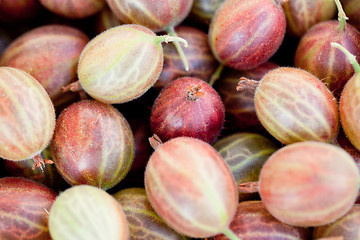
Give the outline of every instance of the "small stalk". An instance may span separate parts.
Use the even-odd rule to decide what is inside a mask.
[[[356,59],[356,57],[348,51],[348,50],[338,43],[334,42],[331,42],[331,46],[336,48],[340,50],[345,54],[349,61],[352,66],[353,66],[355,73],[359,73],[360,71],[360,66]]]
[[[37,154],[32,157],[33,161],[34,159],[34,164],[32,170],[35,170],[36,167],[39,167],[43,172],[44,170],[45,164],[53,164],[54,162],[52,160],[46,159],[43,158],[40,153]]]
[[[228,227],[229,228],[227,228],[222,232],[225,236],[231,240],[240,240],[242,239],[238,238],[236,234]]]
[[[155,150],[163,143],[159,136],[155,134],[153,134],[153,136],[148,138],[150,144],[153,149]]]
[[[83,90],[83,89],[79,81],[79,80],[76,81],[71,83],[63,87],[62,88],[62,92],[65,93],[70,91],[71,92],[78,92],[82,90]]]
[[[338,15],[339,27],[339,31],[342,32],[345,28],[346,20],[348,20],[348,18],[345,13],[340,2],[340,0],[334,0],[338,10]]]
[[[188,62],[184,53],[184,52],[179,43],[179,41],[172,41],[184,65],[185,70],[188,71],[189,71],[189,67]],[[168,34],[169,35],[173,37],[180,38],[177,35],[174,29],[174,27],[170,27],[166,30]],[[181,39],[186,42],[185,47],[187,47],[187,43],[185,39],[179,38]]]
[[[209,85],[212,86],[213,86],[216,81],[220,78],[221,74],[222,73],[225,66],[223,64],[219,64],[219,65],[216,70],[211,76],[209,81]]]
[[[260,82],[255,80],[246,78],[244,77],[240,77],[236,89],[238,91],[242,91],[246,89],[251,89],[256,90],[256,89],[260,83]]]
[[[242,183],[238,185],[238,189],[240,193],[255,193],[259,192],[259,181],[255,181],[253,182],[248,182]]]
[[[279,5],[281,5],[289,1],[290,0],[273,0]]]

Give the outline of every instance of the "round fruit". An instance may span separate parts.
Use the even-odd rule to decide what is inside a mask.
[[[110,104],[127,102],[140,96],[146,92],[155,82],[161,73],[163,62],[163,52],[161,43],[181,39],[168,36],[158,36],[148,28],[139,25],[131,24],[124,24],[110,29],[98,35],[87,44],[80,56],[78,67],[78,75],[79,81],[83,89],[92,97],[99,101]]]
[[[53,13],[57,14],[63,17],[76,19],[79,18],[85,18],[95,14],[101,10],[105,5],[105,0],[39,0],[43,7],[44,7]]]
[[[173,81],[162,90],[156,99],[153,105],[150,118],[150,125],[153,133],[159,136],[162,141],[166,141],[172,138],[183,136],[194,137],[210,143],[214,141],[222,129],[225,118],[225,110],[221,99],[217,92],[207,83],[200,79],[193,77],[182,77]]]
[[[280,46],[284,38],[286,30],[286,22],[285,15],[281,6],[276,0],[260,0],[256,1],[240,0],[229,0],[221,4],[211,21],[208,34],[210,46],[214,55],[221,64],[239,70],[247,70],[254,68],[267,61],[273,56]]]
[[[5,159],[17,161],[34,158],[36,166],[42,166],[42,159],[39,159],[41,151],[46,148],[52,138],[55,126],[55,114],[54,107],[48,94],[38,81],[29,74],[22,70],[10,67],[0,67],[0,94],[1,98],[0,107],[0,157]]]
[[[235,181],[229,169],[223,159],[211,145],[198,139],[187,137],[179,137],[170,140],[158,146],[150,158],[145,171],[145,188],[149,201],[157,214],[172,228],[179,233],[183,234],[190,237],[199,238],[209,237],[224,232],[229,232],[229,225],[235,213],[238,202],[238,193]]]
[[[292,144],[284,147],[273,154],[264,165],[261,171],[259,179],[259,192],[262,200],[266,208],[274,217],[287,224],[297,226],[319,226],[327,224],[337,220],[346,214],[354,204],[358,194],[360,185],[360,175],[359,170],[353,158],[344,150],[337,146],[327,143],[307,141]]]
[[[331,237],[342,237],[343,240],[353,240],[359,238],[359,231],[360,211],[360,204],[355,204],[346,215],[339,219],[327,225],[314,228],[313,239],[331,239]]]
[[[261,201],[243,201],[238,204],[237,211],[234,218],[231,223],[230,227],[239,239],[248,240],[270,239],[273,240],[283,240],[287,239],[306,240],[310,239],[311,235],[311,232],[309,228],[304,228],[291,226],[283,223],[273,217],[265,208]],[[218,235],[208,240],[228,240],[228,238],[224,235]]]
[[[135,240],[151,239],[156,240],[184,240],[185,237],[171,229],[155,212],[147,198],[145,188],[125,188],[115,193],[113,196],[120,204],[127,218],[130,232],[130,239]]]
[[[187,17],[191,9],[194,0],[159,0],[155,1],[151,0],[106,0],[109,6],[116,16],[123,22],[127,24],[138,24],[146,27],[150,29],[155,32],[166,31],[168,28],[177,26],[179,24]]]
[[[312,140],[316,141],[329,142],[333,140],[337,137],[339,129],[339,117],[337,101],[329,90],[318,78],[304,70],[290,67],[281,67],[268,72],[262,79],[256,89],[255,96],[255,110],[260,121],[270,134],[284,144],[288,144],[301,141]]]
[[[111,105],[102,103],[95,100],[82,100],[71,105],[62,112],[57,120],[55,131],[51,147],[54,162],[59,172],[69,184],[73,185],[86,184],[98,187],[105,190],[114,186],[118,183],[125,177],[129,170],[134,156],[134,141],[131,129],[127,121],[121,113]]]
[[[299,37],[303,36],[310,27],[319,22],[330,20],[335,16],[336,10],[336,3],[332,0],[311,0],[313,1],[305,0],[292,0],[284,2],[282,6],[284,10],[286,16],[287,24],[287,32],[295,37]]]
[[[28,179],[19,177],[4,177],[0,179],[0,239],[6,240],[15,239],[44,240],[50,239],[50,236],[48,226],[48,212],[55,200],[57,193],[51,189],[43,185]]]
[[[74,93],[65,95],[62,92],[62,87],[66,86],[76,79],[77,62],[82,51],[89,39],[83,32],[73,27],[55,24],[51,24],[42,26],[29,30],[12,41],[10,45],[5,50],[0,59],[0,65],[13,67],[24,70],[33,76],[37,80],[38,80],[48,93],[55,106],[59,105],[65,101],[64,99],[74,100]]]
[[[92,239],[101,240],[129,240],[129,230],[126,217],[119,203],[109,194],[103,190],[92,186],[84,185],[79,185],[67,189],[58,196],[50,209],[49,218],[49,229],[52,239],[57,240],[65,240],[63,239],[76,240]]]
[[[308,71],[324,81],[329,89],[334,92],[334,94],[337,98],[341,93],[348,79],[355,73],[351,65],[346,59],[345,55],[339,50],[331,47],[331,42],[335,42],[343,46],[359,59],[360,59],[360,32],[354,27],[346,22],[347,17],[345,15],[340,4],[339,0],[335,0],[339,9],[339,20],[331,20],[320,22],[312,26],[301,38],[296,50],[294,58],[294,66]]]
[[[258,181],[260,172],[263,165],[266,161],[278,148],[274,143],[262,135],[254,133],[238,132],[222,138],[214,143],[213,146],[223,158],[226,163],[229,167],[238,185],[242,183],[254,181]],[[239,197],[241,201],[246,199],[250,199],[257,196],[241,193]]]

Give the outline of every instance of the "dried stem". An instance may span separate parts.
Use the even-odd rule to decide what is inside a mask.
[[[39,153],[34,156],[33,155],[34,164],[32,168],[34,171],[36,167],[39,167],[43,172],[44,170],[45,164],[51,164],[55,163],[51,160],[47,159],[43,159],[43,157],[39,154],[41,153]]]
[[[345,13],[340,2],[340,0],[334,0],[338,10],[338,16],[339,26],[339,30],[340,32],[344,30],[346,22],[347,19],[348,21],[348,18]]]
[[[360,71],[360,66],[356,59],[356,56],[355,56],[349,52],[346,48],[339,44],[335,42],[331,42],[331,46],[336,48],[342,51],[347,57],[351,65],[353,66],[355,73],[359,73]]]
[[[281,5],[289,1],[290,0],[275,0],[275,2],[279,5]]]
[[[206,94],[202,91],[201,90],[201,85],[199,84],[195,86],[190,86],[187,88],[188,90],[186,98],[187,101],[194,101],[200,98],[201,97],[202,97]]]
[[[244,77],[241,77],[240,79],[239,77],[239,81],[236,88],[237,91],[242,91],[247,89],[251,89],[255,90],[256,89],[260,82],[255,80],[249,79]]]
[[[151,146],[155,151],[162,143],[163,143],[159,136],[155,134],[153,134],[153,136],[149,138],[148,139]]]
[[[76,82],[71,83],[66,86],[62,87],[62,92],[64,93],[69,91],[73,92],[77,92],[83,90],[83,89],[79,81],[74,81]]]
[[[238,187],[239,192],[244,193],[257,193],[259,190],[259,182],[257,181],[253,182],[248,182],[239,184]]]

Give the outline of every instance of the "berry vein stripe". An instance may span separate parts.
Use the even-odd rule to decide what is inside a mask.
[[[343,209],[347,202],[355,201],[354,196],[350,195],[346,195],[343,199],[340,199],[343,201],[338,201],[337,203],[330,205],[326,205],[326,207],[314,209],[313,208],[311,214],[314,216],[318,216],[329,215],[329,213],[339,211],[339,209]],[[276,210],[273,212],[282,213],[279,215],[283,216],[287,216],[288,219],[290,217],[296,219],[299,217],[301,218],[305,217],[308,217],[309,213],[308,211],[304,211],[299,209],[298,211],[288,211],[288,209],[274,208],[273,204],[271,208],[273,208]],[[278,215],[280,214],[275,214]]]
[[[133,8],[138,9],[138,10],[143,16],[147,16],[147,18],[153,21],[159,27],[163,25],[164,23],[162,22],[153,15],[144,5],[144,1],[139,1],[141,0],[136,1],[130,0],[126,2],[131,2],[132,5],[136,5],[136,7],[128,7],[129,9]],[[121,12],[125,14],[126,12],[126,17],[130,19],[132,23],[138,23],[142,21],[139,21],[131,15],[131,11],[129,12],[125,11],[127,10],[121,7],[125,4],[123,3],[119,3],[122,1],[113,1],[120,11]],[[145,17],[142,18],[146,19]]]
[[[35,140],[37,136],[35,136],[33,126],[30,125],[31,121],[27,121],[27,114],[24,110],[23,106],[20,105],[16,96],[14,95],[12,90],[2,81],[0,81],[0,87],[4,89],[11,101],[11,102],[14,106],[18,115],[20,115],[23,120],[19,125],[20,126],[25,126],[25,129],[29,138],[26,138],[27,141],[32,141],[32,144],[28,144],[28,145],[33,145],[34,141]],[[37,90],[33,86],[29,81],[22,82],[34,90]],[[16,82],[17,80],[12,78],[12,76],[8,74],[9,81],[13,81]],[[19,143],[15,144],[19,147],[17,148],[23,149]],[[18,76],[21,78],[25,80],[24,76]],[[19,133],[21,137],[22,135],[23,134]],[[22,151],[25,152],[30,152],[28,151]],[[26,87],[25,85],[24,88]]]
[[[0,211],[0,215],[3,221],[4,218],[8,219],[7,222],[11,222],[10,221],[9,219],[13,220],[17,222],[23,222],[31,226],[38,228],[39,230],[48,232],[49,231],[47,226],[37,224],[29,219],[27,218],[21,217],[12,213],[5,212],[1,210]],[[45,211],[44,209],[44,213],[45,215]]]
[[[113,46],[113,49],[118,49],[121,45],[128,46],[122,50],[119,54],[117,58],[103,71],[98,74],[93,74],[93,73],[85,80],[81,79],[80,83],[81,82],[83,84],[87,84],[92,81],[100,78],[115,66],[124,55],[137,44],[142,42],[143,40],[134,41],[133,39],[125,41],[120,41],[119,40],[118,45]],[[85,49],[84,54],[85,54],[89,51],[87,51]]]
[[[320,114],[318,110],[314,105],[310,104],[308,105],[311,106],[311,107],[312,115],[317,117],[317,118],[326,128],[328,134],[331,135],[331,130],[329,125],[328,124],[328,123],[324,117],[324,115]],[[303,103],[302,99],[295,94],[291,94],[287,91],[284,88],[284,90],[280,92],[285,95],[289,98],[293,98],[296,102]],[[317,97],[319,97],[323,98],[323,102],[326,103],[328,103],[328,99],[324,98],[323,95],[324,94],[319,94],[319,91],[312,91],[312,94],[317,95]],[[275,90],[282,90],[278,86],[272,83],[267,83],[267,85],[268,87],[273,89],[273,92],[275,92]],[[313,86],[309,84],[309,87],[313,88],[315,86]],[[307,84],[304,80],[304,85]],[[265,94],[261,95],[264,96],[264,95]]]
[[[269,96],[263,91],[260,88],[257,93],[262,95],[260,96],[266,99],[266,100],[270,102],[275,106],[281,111],[285,113],[292,118],[294,122],[306,132],[310,134],[314,139],[321,140],[321,138],[309,128],[306,127],[301,121],[294,117],[292,113],[291,113],[282,105],[273,100],[273,98]],[[286,129],[288,133],[298,137],[299,138],[304,140],[303,137],[302,137],[280,123],[277,120],[270,111],[268,111],[266,107],[263,107],[268,105],[261,102],[259,104],[263,105],[262,110],[267,113],[266,116],[272,119],[274,123],[278,125],[278,126]],[[323,125],[326,129],[326,131],[331,137],[331,132],[330,127],[327,123],[323,115],[319,114],[317,110],[316,109],[315,110],[313,105],[310,105],[309,108],[312,112]],[[282,91],[282,94],[286,94],[289,98],[293,98],[294,100],[298,102],[302,102],[300,98],[296,97],[296,95],[294,94],[290,94],[285,91]],[[281,90],[275,85],[267,83],[267,86],[271,87],[275,90]]]
[[[202,174],[196,176],[205,179],[201,182],[209,183],[208,186],[205,186],[198,184],[201,181],[191,181],[197,188],[197,189],[201,191],[207,195],[206,199],[208,199],[213,204],[215,209],[220,207],[221,208],[219,212],[222,214],[224,223],[223,225],[225,226],[226,218],[226,211],[220,199],[218,193],[214,192],[214,188],[207,180],[207,177]],[[152,167],[154,169],[150,173],[154,179],[157,183],[156,185],[163,194],[162,195],[166,198],[168,203],[175,209],[177,209],[177,213],[194,225],[199,227],[205,230],[213,231],[214,229],[198,222],[194,222],[190,216],[185,215],[183,211],[177,208],[177,204],[167,192],[163,185],[162,186],[163,180],[160,179],[156,173],[156,168]],[[180,173],[188,179],[194,179],[188,172],[183,170],[183,166],[177,165],[177,161],[168,161],[173,157],[164,151],[158,151],[159,158],[166,162],[167,166],[172,168],[176,171]],[[197,155],[197,153],[190,154],[194,151],[189,149],[187,155]],[[205,171],[200,171],[202,173]]]
[[[268,155],[274,152],[276,150],[274,149],[265,149],[261,151],[260,151],[255,154],[253,154],[249,157],[246,157],[246,159],[242,161],[235,165],[232,165],[228,163],[231,170],[231,171],[235,171],[248,164],[252,162],[252,160],[264,155]],[[234,154],[236,155],[232,155],[232,157],[228,159],[227,158],[227,162],[231,161],[231,160],[236,158],[244,154]]]
[[[271,22],[267,21],[263,21],[260,28],[257,28],[257,29],[248,40],[245,44],[240,47],[235,54],[231,55],[225,59],[226,62],[237,58],[242,52],[243,54],[243,50],[250,46],[257,38],[259,36],[265,35],[263,31],[265,30],[263,29],[267,29],[270,27],[271,29],[271,26],[269,26]],[[256,47],[258,48],[262,48],[262,46],[261,45],[266,44],[266,41],[263,41],[263,43],[259,46]],[[261,12],[257,15],[265,14],[262,12]],[[239,26],[239,28],[242,28],[242,26]]]
[[[323,232],[322,236],[325,237],[329,236],[333,231],[340,227],[345,228],[346,224],[346,223],[349,219],[350,221],[354,219],[359,219],[359,211],[356,211],[350,214],[347,214],[343,217],[337,220],[332,224],[327,225],[325,229],[327,229]]]

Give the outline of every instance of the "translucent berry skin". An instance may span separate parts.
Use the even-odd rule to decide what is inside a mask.
[[[183,136],[194,137],[210,143],[214,141],[218,136],[224,124],[225,118],[225,109],[219,94],[207,83],[200,79],[193,77],[183,77],[175,80],[168,85],[163,89],[155,100],[152,109],[150,119],[150,125],[152,132],[158,135],[162,141],[166,141],[172,138]],[[190,98],[189,94],[192,88],[196,88],[200,87],[199,93],[195,93],[195,98]]]
[[[0,67],[0,94],[1,98],[0,105],[0,157],[5,159],[17,161],[22,160],[29,159],[40,152],[47,147],[51,140],[54,132],[55,124],[55,112],[53,104],[48,94],[39,82],[29,74],[22,70],[10,67]]]
[[[48,227],[48,213],[45,211],[49,211],[58,194],[53,190],[41,184],[29,179],[20,177],[4,177],[0,179],[0,239],[8,240],[13,239],[46,240],[50,239],[50,235]]]
[[[262,200],[267,210],[276,218],[285,223],[290,225],[307,227],[324,225],[333,222],[346,214],[354,204],[357,197],[360,185],[360,177],[359,170],[354,160],[346,151],[335,145],[328,143],[309,141],[291,144],[280,149],[271,156],[264,165],[260,173],[259,182],[259,192]]]
[[[124,24],[110,29],[98,35],[87,44],[80,56],[78,67],[78,75],[79,81],[83,89],[92,97],[98,101],[111,104],[128,102],[144,94],[155,82],[160,74],[163,64],[163,52],[161,42],[156,40],[156,34],[147,28],[139,25],[131,24]]]
[[[77,64],[80,55],[83,49],[90,39],[86,34],[74,27],[57,24],[50,24],[29,30],[12,41],[1,56],[0,61],[0,65],[13,67],[21,69],[31,74],[34,78],[38,80],[48,93],[54,104],[56,106],[64,102],[66,98],[73,101],[75,96],[71,94],[64,95],[61,88],[69,84],[77,78],[76,74]]]
[[[281,222],[272,216],[266,209],[261,201],[255,200],[253,201],[242,201],[238,204],[237,211],[231,223],[230,228],[240,239],[253,240],[265,239],[278,240],[292,239],[297,240],[307,240],[311,238],[311,232],[309,228],[295,227]],[[225,235],[221,234],[209,239],[210,240],[229,240]]]
[[[359,239],[359,233],[360,211],[360,204],[354,204],[354,206],[341,218],[327,225],[321,226],[314,228],[313,239],[326,238],[336,237],[341,236],[343,240],[350,240]]]
[[[184,236],[176,232],[167,225],[156,213],[148,200],[145,189],[143,188],[126,188],[119,191],[112,196],[120,203],[128,221],[129,228],[130,234],[130,239],[135,240],[153,239],[154,240],[185,240]]]
[[[148,198],[156,213],[172,228],[176,231],[187,236],[197,238],[201,238],[213,236],[225,230],[229,225],[235,213],[238,202],[238,192],[235,180],[223,159],[212,146],[201,140],[189,137],[179,137],[170,140],[160,145],[154,152],[150,158],[145,171],[145,187]]]
[[[335,16],[336,10],[336,5],[334,1],[322,0],[314,0],[310,1],[306,0],[294,0],[290,1],[284,2],[282,6],[284,10],[286,16],[287,24],[287,32],[295,37],[299,37],[303,36],[308,29],[317,23],[322,21],[331,20]]]
[[[273,0],[250,1],[246,0],[229,0],[220,5],[213,18],[210,24],[209,33],[209,43],[215,56],[219,62],[226,66],[239,70],[247,70],[254,68],[267,61],[273,56],[280,46],[284,39],[286,28],[286,20],[282,7]]]
[[[337,137],[339,130],[339,116],[337,100],[326,86],[316,77],[310,73],[301,69],[290,67],[280,67],[269,72],[263,77],[255,91],[255,107],[256,113],[260,121],[270,134],[284,144],[290,144],[296,142],[310,140],[325,142],[329,142],[333,140]]]
[[[188,42],[188,47],[183,49],[185,55],[189,64],[189,71],[186,71],[178,53],[174,45],[172,44],[168,44],[164,45],[164,63],[162,71],[158,79],[154,85],[155,88],[160,90],[176,78],[188,76],[197,77],[207,82],[208,82],[215,71],[217,67],[218,63],[214,57],[209,46],[206,33],[194,27],[181,25],[174,29],[178,36],[184,39]]]
[[[188,15],[191,9],[194,0],[106,0],[109,6],[114,13],[123,23],[130,24],[138,24],[146,27],[150,29],[155,32],[166,31],[170,27],[174,27],[181,23]]]
[[[125,177],[129,170],[134,156],[134,141],[131,129],[127,121],[119,111],[111,105],[98,102],[94,100],[82,100],[71,105],[62,112],[57,120],[54,136],[51,146],[53,159],[57,168],[60,173],[69,184],[74,185],[86,184],[98,187],[106,190],[114,186],[118,183]]]
[[[53,13],[57,14],[63,17],[75,19],[84,18],[91,16],[100,11],[105,5],[105,0],[39,0],[43,7],[44,7]]]
[[[360,73],[355,73],[349,80],[345,86],[341,94],[339,108],[340,106],[340,118],[342,127],[348,139],[349,139],[353,146],[360,150],[360,107],[359,109],[360,96],[359,92],[360,88]]]
[[[129,240],[129,229],[126,217],[121,206],[110,194],[103,190],[93,186],[83,185],[77,185],[69,188],[62,192],[56,199],[49,212],[49,230],[53,240],[82,240],[87,239],[108,240],[112,239],[121,240]]]
[[[332,91],[337,98],[340,95],[346,82],[351,78],[354,73],[354,69],[347,59],[345,55],[338,49],[331,47],[330,43],[334,42],[338,43],[344,47],[357,58],[358,62],[360,59],[360,32],[350,24],[346,23],[343,31],[339,30],[339,20],[330,20],[318,23],[311,27],[301,38],[295,52],[294,61],[294,66],[306,70],[310,72],[326,83],[327,87]]]

